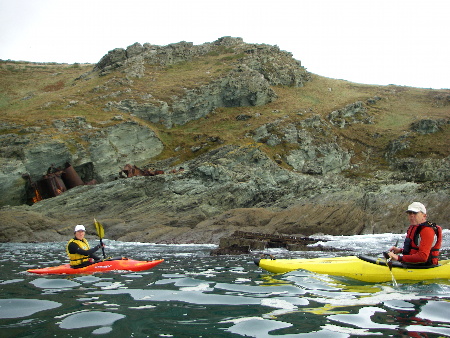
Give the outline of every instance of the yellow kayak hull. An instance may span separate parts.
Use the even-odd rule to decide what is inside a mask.
[[[450,260],[443,260],[438,263],[441,265],[430,268],[415,268],[393,267],[391,272],[386,264],[385,259],[380,258],[370,262],[355,256],[347,256],[345,257],[319,258],[307,259],[255,259],[255,263],[263,269],[273,273],[284,273],[296,270],[306,270],[315,273],[346,277],[366,282],[382,282],[391,281],[393,276],[397,281],[404,280],[419,281],[437,279],[450,279]]]

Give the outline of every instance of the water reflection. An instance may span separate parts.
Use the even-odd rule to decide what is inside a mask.
[[[58,302],[45,300],[27,299],[0,299],[0,319],[12,318],[16,318],[27,317],[34,314],[38,312],[44,311],[56,308],[62,305]]]
[[[436,322],[443,322],[450,323],[450,303],[446,301],[430,301],[422,306],[421,310],[417,316],[418,317],[431,322],[435,321]]]
[[[112,324],[117,321],[121,319],[125,318],[125,316],[120,314],[110,312],[90,311],[88,312],[78,313],[70,315],[65,318],[59,323],[59,327],[63,329],[77,329],[89,327],[95,327],[100,326],[101,328],[96,330],[91,333],[96,334],[104,334],[108,333],[112,331]]]
[[[59,279],[38,278],[30,282],[35,286],[35,287],[43,289],[68,289],[80,286],[81,284],[70,280],[60,279]]]
[[[225,321],[225,323],[231,322],[235,325],[227,329],[227,331],[241,335],[252,337],[270,337],[269,332],[280,329],[292,326],[292,324],[279,321],[268,320],[260,318],[245,318],[245,319],[230,321]]]

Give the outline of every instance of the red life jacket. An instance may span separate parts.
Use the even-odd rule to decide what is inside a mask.
[[[442,240],[442,228],[434,223],[428,221],[415,226],[414,226],[408,230],[403,249],[403,254],[406,255],[412,254],[418,252],[421,239],[420,232],[425,227],[430,227],[435,231],[435,236],[431,250],[428,256],[428,259],[425,265],[437,265],[438,263],[439,249],[440,251]]]

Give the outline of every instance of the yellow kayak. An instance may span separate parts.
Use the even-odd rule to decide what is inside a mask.
[[[394,262],[391,271],[384,258],[375,258],[362,255],[360,256],[353,256],[324,258],[302,259],[255,259],[255,264],[265,270],[275,273],[284,273],[295,270],[306,270],[316,273],[347,277],[366,282],[382,282],[391,281],[393,276],[397,281],[402,280],[407,280],[418,281],[434,279],[450,279],[450,260],[445,260],[439,261],[439,265],[431,267],[410,266],[406,267],[398,262]]]

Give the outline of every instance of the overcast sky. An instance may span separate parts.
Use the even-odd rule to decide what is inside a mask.
[[[110,49],[124,48],[136,42],[163,45],[184,41],[200,44],[214,41],[223,36],[242,37],[246,43],[264,43],[278,46],[283,50],[288,51],[311,72],[319,75],[361,83],[385,85],[390,84],[428,88],[450,88],[449,44],[450,38],[450,0],[442,0],[253,0],[127,0],[0,0],[0,59],[40,62],[79,63],[97,63]]]

